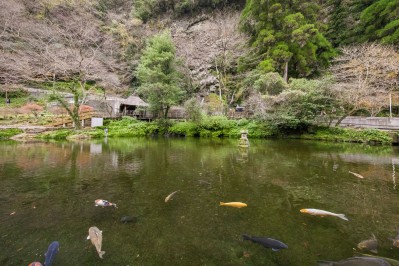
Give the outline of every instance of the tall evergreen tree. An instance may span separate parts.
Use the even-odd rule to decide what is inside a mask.
[[[310,1],[294,0],[281,2],[276,0],[247,0],[246,4],[241,17],[241,26],[242,30],[250,35],[250,42],[261,62],[256,66],[266,72],[278,71],[287,80],[289,75],[295,77],[308,77],[319,73],[321,69],[329,64],[329,60],[334,54],[334,50],[329,42],[319,30],[321,24],[317,19],[320,6],[316,0]]]
[[[399,42],[399,0],[327,0],[326,7],[330,11],[328,17],[328,29],[326,37],[330,40],[335,47],[341,45],[374,41],[379,41],[388,44],[394,44]]]
[[[360,12],[354,12],[354,0],[329,0],[326,4],[326,8],[330,11],[328,15],[328,29],[326,33],[326,36],[333,45],[335,47],[346,43],[351,42],[351,36],[355,22],[360,17]]]
[[[378,0],[363,10],[360,16],[360,21],[358,27],[355,29],[359,36],[359,41],[363,42],[370,41],[381,41],[382,43],[395,44],[399,43],[399,0]]]
[[[153,111],[155,115],[160,115],[165,119],[171,106],[178,103],[184,94],[184,90],[180,87],[181,83],[181,76],[177,69],[177,64],[175,54],[175,48],[169,31],[164,32],[154,36],[150,39],[144,52],[140,59],[140,62],[137,69],[137,76],[141,84],[138,91],[149,102],[151,110]]]

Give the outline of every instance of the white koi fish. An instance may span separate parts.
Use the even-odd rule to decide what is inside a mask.
[[[300,212],[302,213],[306,213],[312,215],[324,217],[325,216],[334,216],[340,218],[344,220],[349,221],[346,217],[345,214],[338,214],[323,210],[315,209],[301,209]]]
[[[104,207],[109,206],[115,206],[113,207],[117,208],[117,205],[114,203],[112,203],[106,200],[100,199],[96,199],[95,202],[95,206],[100,206]]]
[[[359,178],[363,179],[365,178],[361,175],[360,174],[349,171],[349,173],[350,173]]]
[[[98,254],[101,259],[103,259],[103,256],[105,253],[106,252],[101,250],[102,246],[102,231],[97,228],[97,227],[94,226],[89,228],[89,234],[87,238],[88,239],[90,239],[92,243],[95,247]]]
[[[165,199],[165,203],[172,199],[172,197],[180,190],[176,190],[178,191],[175,191],[168,195]]]

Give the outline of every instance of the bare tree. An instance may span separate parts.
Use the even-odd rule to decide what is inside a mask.
[[[37,5],[31,5],[30,1],[20,0],[0,1],[0,83],[7,88],[12,84],[18,84],[52,82],[54,91],[53,97],[64,107],[75,122],[75,126],[79,128],[79,106],[85,102],[88,83],[104,88],[117,88],[122,85],[117,74],[121,72],[121,68],[127,68],[123,62],[116,62],[117,51],[120,47],[107,32],[102,31],[102,22],[96,16],[96,11],[91,1],[78,1],[73,4],[61,3],[52,3],[48,1],[38,1]],[[74,95],[74,103],[71,107],[59,92],[61,89],[67,90]],[[69,85],[65,88],[59,86],[62,82]],[[40,11],[41,7],[45,12]]]
[[[389,93],[398,88],[399,82],[399,55],[392,46],[385,46],[378,44],[364,44],[353,46],[343,47],[341,51],[342,53],[339,57],[334,60],[334,63],[330,69],[336,82],[332,89],[333,94],[340,103],[343,114],[337,121],[336,126],[340,124],[344,118],[355,113],[357,110],[366,109],[373,115],[388,105]]]

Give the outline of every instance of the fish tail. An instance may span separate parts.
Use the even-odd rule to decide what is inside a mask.
[[[244,241],[245,240],[251,240],[251,237],[249,235],[245,234],[242,235]]]
[[[349,221],[349,219],[344,215],[346,214],[339,214],[336,216],[344,220]]]
[[[225,205],[225,203],[224,202],[220,202],[220,206]]]
[[[118,208],[116,204],[115,203],[113,204],[115,208]]]
[[[102,257],[105,253],[105,251],[101,251],[98,253],[100,258],[103,259],[103,257]]]

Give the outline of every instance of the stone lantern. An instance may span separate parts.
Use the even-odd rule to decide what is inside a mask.
[[[248,137],[248,130],[242,130],[240,132],[241,134],[241,138],[240,138],[238,146],[243,147],[249,147],[249,141],[247,135]]]

